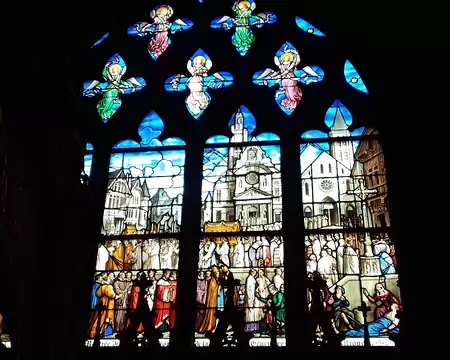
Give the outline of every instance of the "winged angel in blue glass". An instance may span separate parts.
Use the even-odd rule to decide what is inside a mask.
[[[143,37],[147,35],[153,36],[148,44],[148,51],[152,58],[155,60],[166,51],[171,43],[169,36],[169,32],[173,34],[177,32],[190,29],[193,25],[192,21],[188,19],[179,19],[172,21],[174,22],[169,21],[172,16],[174,11],[172,7],[168,5],[156,6],[150,13],[150,17],[153,19],[153,23],[139,22],[128,29],[128,33],[131,35],[137,35]]]
[[[280,89],[275,94],[275,99],[280,108],[289,116],[294,111],[299,104],[302,98],[302,91],[298,86],[299,82],[307,85],[314,82],[318,82],[323,80],[324,74],[323,70],[317,66],[307,66],[300,69],[296,68],[300,61],[300,56],[296,48],[287,41],[279,50],[274,58],[275,65],[280,69],[276,71],[268,68],[264,70],[256,72],[253,77],[253,82],[257,85],[265,85],[271,87],[278,83]]]
[[[133,93],[145,87],[146,83],[144,79],[139,77],[132,77],[126,80],[122,80],[122,76],[126,73],[127,67],[123,59],[117,53],[112,57],[111,57],[105,65],[102,74],[105,82],[101,83],[96,80],[92,80],[84,82],[83,96],[89,97],[93,97],[97,95],[102,95],[102,99],[97,103],[97,111],[101,118],[105,122],[113,116],[121,106],[122,101],[119,97],[120,94],[128,94]]]
[[[232,9],[236,14],[235,19],[228,16],[222,16],[217,18],[212,21],[211,26],[213,28],[224,28],[225,30],[229,30],[235,27],[235,33],[232,37],[232,43],[240,54],[240,55],[245,56],[248,51],[255,41],[255,36],[252,30],[252,26],[262,27],[266,24],[274,24],[277,20],[276,15],[270,12],[266,12],[253,15],[252,13],[256,7],[256,4],[254,0],[243,1],[239,0],[233,4]]]
[[[188,110],[193,117],[197,119],[209,105],[211,101],[211,96],[207,93],[207,89],[217,89],[229,86],[233,83],[233,76],[228,72],[217,72],[212,75],[207,75],[212,66],[212,62],[208,55],[203,50],[199,49],[191,58],[187,63],[187,68],[191,76],[189,77],[179,74],[172,76],[165,81],[165,89],[168,91],[183,91],[188,89],[190,92],[185,101]]]

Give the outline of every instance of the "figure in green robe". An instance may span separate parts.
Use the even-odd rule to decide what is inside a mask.
[[[254,15],[252,13],[256,6],[255,1],[253,0],[238,0],[233,4],[232,9],[236,14],[235,19],[228,16],[222,16],[217,18],[212,21],[211,26],[213,28],[223,28],[227,31],[235,26],[235,33],[232,37],[232,43],[241,55],[244,56],[248,51],[255,41],[255,36],[252,30],[252,26],[261,27],[265,24],[271,24],[277,21],[275,14],[269,12],[261,13]]]
[[[267,304],[271,302],[272,303],[271,308],[275,310],[275,314],[272,314],[272,316],[275,315],[275,320],[277,329],[277,334],[285,334],[285,324],[286,320],[285,309],[285,302],[284,285],[281,285],[279,292],[276,288],[272,283],[268,288],[269,292],[269,296],[265,299],[259,298],[263,303]]]
[[[97,105],[97,111],[104,122],[110,119],[117,111],[121,107],[122,101],[119,97],[120,94],[130,94],[140,90],[146,86],[145,79],[138,77],[132,77],[124,81],[122,78],[126,71],[127,67],[123,59],[116,53],[105,65],[102,74],[105,82],[101,83],[96,80],[85,81],[83,85],[84,89],[82,94],[87,97],[93,97],[97,95],[103,95]]]

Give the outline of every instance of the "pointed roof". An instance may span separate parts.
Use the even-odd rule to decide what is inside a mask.
[[[341,111],[338,107],[337,109],[334,122],[330,129],[334,131],[338,130],[347,130],[348,128],[348,126],[345,121]]]
[[[141,185],[141,189],[143,193],[144,197],[150,197],[150,195],[148,187],[146,181],[142,181],[144,182]]]
[[[273,195],[269,193],[259,189],[252,187],[234,197],[237,201],[240,198],[245,197],[252,193],[255,194],[256,194],[262,198],[269,198],[273,197]]]
[[[170,197],[164,189],[160,188],[159,188],[155,194],[151,198],[151,202],[152,206],[162,206],[171,205],[174,201],[174,199]]]

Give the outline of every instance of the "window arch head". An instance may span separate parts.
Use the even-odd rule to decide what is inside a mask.
[[[230,270],[241,283],[237,290],[242,292],[247,276],[258,277],[259,268],[274,286],[273,276],[284,274],[284,240],[281,235],[283,221],[280,149],[279,127],[264,127],[264,116],[258,117],[262,134],[257,135],[255,118],[243,104],[234,113],[229,123],[229,134],[213,131],[200,133],[207,139],[204,151],[199,261],[199,280],[212,278]],[[184,142],[178,138],[162,139],[164,124],[156,113],[150,113],[139,126],[140,142],[126,140],[116,144],[112,152],[109,185],[116,191],[108,191],[102,232],[109,240],[99,245],[99,254],[120,254],[132,245],[130,260],[100,262],[96,269],[112,268],[114,272],[131,270],[153,272],[147,267],[156,267],[157,280],[174,281],[176,265],[163,265],[171,269],[167,275],[161,262],[168,248],[177,250],[183,200],[183,189],[184,165]],[[165,84],[163,97],[171,99],[156,106],[162,117],[177,107],[163,106],[182,100],[175,92],[184,92],[186,108],[182,107],[187,119],[197,126],[213,109],[216,98],[221,112],[226,106],[222,89],[229,86],[237,94],[241,85],[231,63],[219,62],[219,56],[203,43],[189,49],[189,54],[174,53],[182,40],[181,31],[193,32],[200,23],[188,13],[180,11],[180,17],[174,16],[177,6],[158,5],[148,18],[129,27],[128,32],[131,38],[148,37],[146,58],[153,66],[154,74],[147,76],[139,70],[127,76],[127,64],[134,68],[137,59],[124,52],[109,58],[102,72],[104,80],[85,82],[84,96],[98,98],[98,114],[105,123],[126,112],[127,100],[134,98],[136,92],[145,93],[153,83]],[[326,125],[330,130],[324,134],[313,130],[304,134],[301,145],[302,177],[305,182],[302,209],[306,229],[312,231],[319,242],[328,244],[324,256],[333,256],[339,246],[351,247],[358,255],[363,253],[363,240],[358,232],[348,230],[376,223],[382,228],[391,221],[388,216],[368,219],[366,200],[360,201],[357,191],[368,197],[376,185],[378,192],[386,184],[380,167],[367,172],[363,160],[356,160],[356,150],[364,142],[365,130],[353,130],[351,112],[338,100],[330,106],[326,116]],[[294,117],[299,105],[305,103],[310,92],[328,83],[323,62],[312,60],[309,64],[297,42],[277,43],[273,55],[262,53],[268,63],[260,67],[250,69],[254,85],[260,86],[261,94],[267,93],[282,122],[285,115]],[[277,15],[260,3],[260,12],[255,12],[256,1],[236,1],[227,16],[211,18],[211,26],[215,32],[231,27],[232,44],[241,56],[249,56],[256,50],[255,39],[264,33],[258,28],[276,29]],[[342,80],[361,93],[368,93],[367,88],[351,63],[346,61],[342,68]],[[159,66],[170,53],[185,60],[165,74],[163,81],[156,81]],[[135,249],[157,248],[158,266],[144,265],[144,258],[136,261]],[[296,17],[297,27],[319,42],[326,34],[306,20]],[[196,333],[196,344],[206,345],[209,341],[203,335],[209,331],[201,322]],[[256,113],[269,107],[269,102],[252,107],[251,96],[247,96],[246,104]],[[111,43],[109,32],[95,44],[95,48]],[[250,339],[251,346],[266,345],[268,338]],[[340,280],[351,271],[341,269],[330,277]],[[358,300],[343,286],[344,294],[354,306]],[[85,163],[90,170],[93,149],[89,149]],[[153,31],[160,26],[164,26],[163,37],[154,36]],[[278,283],[269,291],[281,292],[285,285]],[[248,21],[248,26],[236,27],[236,21]],[[377,141],[371,139],[368,149],[378,145]],[[111,89],[120,90],[110,100]],[[318,263],[323,255],[321,250],[316,257],[313,253]],[[279,329],[279,340],[283,339],[284,329]],[[327,205],[321,204],[322,199],[332,199]],[[358,159],[363,159],[363,150],[358,152]],[[102,269],[95,276],[104,277]],[[361,271],[350,275],[363,276]],[[357,179],[364,179],[363,187]],[[310,244],[306,251],[313,251]]]

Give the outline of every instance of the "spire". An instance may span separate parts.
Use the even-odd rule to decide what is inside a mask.
[[[234,127],[233,125],[232,129],[233,133],[235,133],[233,130],[235,130],[242,131],[242,130],[244,127],[244,116],[240,108],[239,109],[235,114]]]
[[[346,123],[342,114],[342,113],[339,108],[337,108],[334,122],[330,129],[333,131],[339,131],[346,130],[348,129],[348,125]]]

